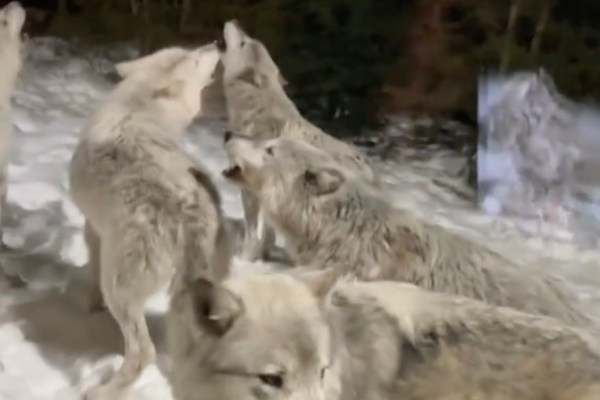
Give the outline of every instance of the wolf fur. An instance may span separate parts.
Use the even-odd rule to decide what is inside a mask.
[[[236,135],[229,138],[225,145],[232,167],[223,172],[226,177],[250,191],[257,197],[269,220],[285,238],[286,250],[298,265],[316,269],[332,266],[340,276],[348,276],[364,280],[395,280],[409,282],[431,290],[466,296],[493,304],[506,306],[555,317],[569,323],[587,324],[591,322],[581,308],[578,299],[564,281],[542,269],[519,267],[499,254],[439,227],[425,223],[408,211],[394,207],[384,194],[338,163],[325,152],[302,141],[283,138],[259,141]]]
[[[228,21],[224,26],[224,37],[226,48],[222,55],[224,88],[230,128],[235,132],[256,139],[268,139],[278,137],[291,137],[306,141],[328,152],[342,164],[359,172],[369,181],[376,183],[376,177],[364,154],[351,145],[338,140],[327,134],[304,118],[284,90],[286,82],[264,44],[246,34],[236,21]],[[275,236],[273,229],[265,222],[256,200],[248,191],[242,190],[242,200],[245,213],[246,231],[242,258],[254,260],[264,257],[266,250],[274,244]],[[259,218],[262,226],[259,233]]]
[[[475,399],[498,400],[590,400],[600,398],[600,348],[588,334],[549,318],[491,305],[468,298],[426,291],[411,284],[388,281],[341,283],[330,289],[334,280],[328,270],[298,273],[295,277],[284,274],[233,276],[219,285],[200,278],[174,296],[168,317],[169,348],[174,368],[170,377],[176,400],[282,399],[297,400],[456,400]]]
[[[600,146],[598,135],[598,125],[600,121],[600,109],[596,106],[580,104],[572,101],[560,93],[550,75],[544,69],[534,71],[524,71],[508,74],[488,74],[480,78],[478,90],[478,116],[481,135],[478,155],[480,188],[482,200],[487,198],[496,200],[505,212],[522,215],[547,214],[552,219],[560,218],[559,222],[566,226],[566,204],[571,193],[581,185],[597,186],[599,182],[597,171],[599,167],[597,156]]]
[[[227,274],[230,258],[218,193],[205,170],[185,154],[179,145],[185,129],[202,109],[200,92],[213,80],[212,75],[220,56],[216,45],[207,45],[191,50],[176,47],[164,49],[139,59],[118,64],[116,68],[122,79],[85,128],[70,165],[70,183],[72,198],[86,218],[85,235],[95,287],[90,297],[90,308],[98,308],[103,300],[120,327],[125,340],[125,357],[123,365],[106,385],[94,387],[86,394],[89,399],[117,399],[139,376],[144,368],[154,360],[155,352],[144,317],[144,306],[147,298],[170,282],[174,274],[219,280]]]
[[[5,209],[8,183],[7,179],[8,167],[12,151],[14,132],[11,111],[11,98],[22,63],[21,50],[22,43],[21,38],[21,31],[25,21],[26,14],[19,2],[12,2],[0,9],[0,245],[2,241],[2,222]],[[0,266],[0,280],[4,281],[13,286],[20,286],[24,283],[16,276],[9,276]]]

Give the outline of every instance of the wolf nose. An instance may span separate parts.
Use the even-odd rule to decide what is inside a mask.
[[[215,41],[217,47],[219,51],[224,52],[227,50],[227,46],[226,41],[222,38],[220,38]]]
[[[224,135],[224,143],[226,143],[233,137],[233,133],[230,131],[226,131]]]

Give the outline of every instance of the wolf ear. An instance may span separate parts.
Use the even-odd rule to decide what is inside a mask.
[[[313,195],[320,196],[330,194],[338,190],[345,181],[344,176],[337,170],[330,168],[323,168],[319,169],[307,169],[304,173],[302,178],[305,185]]]
[[[196,321],[206,332],[213,336],[220,337],[224,335],[232,326],[235,321],[243,312],[243,303],[237,296],[227,289],[203,278],[198,278],[192,284],[193,308]]]
[[[334,269],[330,267],[318,270],[298,269],[293,273],[296,278],[305,284],[318,300],[323,301],[331,291],[337,280],[337,275]]]

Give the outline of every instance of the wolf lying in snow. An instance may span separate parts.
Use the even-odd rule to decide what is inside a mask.
[[[179,144],[186,127],[201,110],[200,93],[212,80],[212,75],[220,56],[215,44],[189,50],[175,47],[164,49],[142,58],[116,65],[117,71],[123,79],[88,124],[76,149],[70,167],[71,192],[74,201],[86,217],[85,236],[90,256],[90,264],[97,286],[91,296],[91,307],[97,308],[103,300],[120,327],[125,340],[125,357],[123,365],[106,385],[93,388],[87,398],[116,399],[138,378],[144,367],[154,361],[155,352],[144,317],[144,306],[147,298],[169,282],[176,272],[220,280],[228,272],[230,256],[217,192],[206,172],[183,152]]]
[[[219,284],[200,278],[175,295],[168,315],[169,349],[174,368],[170,379],[176,400],[288,399],[293,400],[454,400],[477,399],[502,400],[595,400],[600,398],[600,349],[588,334],[547,317],[523,313],[509,308],[492,306],[472,299],[427,291],[410,284],[390,281],[342,283],[330,290],[336,276],[325,270],[299,273],[294,277],[287,274],[260,274],[232,277]]]
[[[0,9],[0,243],[2,238],[2,217],[5,207],[7,191],[7,171],[12,149],[13,135],[13,124],[11,114],[11,97],[17,77],[20,71],[22,62],[21,55],[21,31],[25,21],[26,15],[24,10],[18,2],[12,2]],[[17,278],[9,277],[0,267],[0,278],[15,284],[21,283]]]
[[[338,140],[327,134],[304,118],[286,94],[283,87],[286,83],[279,70],[263,43],[247,35],[236,21],[228,21],[224,26],[224,34],[225,48],[222,56],[224,89],[226,98],[229,123],[233,131],[253,138],[264,139],[279,137],[291,137],[304,140],[327,151],[342,164],[359,172],[369,181],[376,182],[376,178],[366,158],[359,150],[348,144]],[[242,190],[242,201],[245,213],[246,231],[242,257],[251,260],[262,258],[269,247],[274,244],[275,236],[273,229],[262,220],[262,228],[259,233],[259,216],[263,217],[257,201],[249,192]]]
[[[253,193],[258,199],[268,219],[284,235],[287,251],[298,265],[311,268],[333,267],[340,276],[348,275],[363,280],[396,280],[409,282],[431,290],[470,297],[491,303],[556,317],[566,322],[586,325],[591,322],[579,308],[577,296],[568,290],[565,282],[541,269],[521,268],[500,255],[439,227],[430,225],[418,219],[408,211],[395,208],[383,193],[337,162],[325,152],[302,141],[284,138],[265,140],[253,140],[240,135],[227,135],[225,145],[232,167],[222,172],[226,177]]]

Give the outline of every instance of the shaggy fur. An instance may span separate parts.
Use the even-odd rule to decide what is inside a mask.
[[[2,240],[2,220],[6,202],[7,188],[7,171],[12,150],[13,136],[13,124],[11,114],[11,96],[22,64],[21,55],[21,32],[26,17],[24,9],[18,2],[11,2],[0,10],[0,244]],[[9,282],[12,286],[17,286],[23,283],[19,278],[8,276],[0,267],[0,279]]]
[[[268,139],[278,137],[290,137],[306,141],[328,152],[342,164],[357,171],[368,180],[376,183],[375,175],[365,156],[356,148],[332,137],[305,119],[285,93],[284,86],[286,82],[265,46],[259,41],[247,35],[236,21],[228,21],[224,27],[224,36],[226,49],[222,57],[224,72],[223,78],[230,126],[234,132],[256,139]],[[253,260],[263,257],[265,252],[274,242],[274,232],[263,219],[262,231],[258,232],[259,216],[259,205],[251,194],[243,189],[242,194],[246,224],[246,234],[242,257]]]
[[[393,282],[343,283],[326,296],[333,281],[328,271],[302,273],[295,277],[278,274],[232,277],[219,286],[201,278],[174,297],[169,316],[170,349],[174,368],[171,380],[176,400],[284,399],[295,400],[468,400],[590,400],[600,398],[600,348],[587,334],[548,318],[490,305],[474,300],[426,291],[410,284]]]
[[[520,267],[510,262],[501,255],[436,226],[425,223],[408,211],[394,207],[384,194],[339,164],[326,153],[302,141],[281,138],[264,141],[251,140],[240,136],[233,136],[226,144],[226,151],[233,166],[224,172],[225,176],[253,193],[257,197],[269,220],[284,236],[287,250],[299,265],[318,269],[331,266],[339,275],[354,277],[363,280],[394,280],[410,282],[425,288],[478,299],[493,304],[508,306],[527,311],[556,317],[566,322],[586,325],[591,322],[579,308],[578,300],[562,280],[549,274],[546,270]]]
[[[144,306],[148,297],[169,283],[175,273],[180,282],[200,276],[218,280],[227,274],[230,258],[218,193],[205,171],[184,153],[179,144],[186,127],[201,110],[200,93],[212,80],[212,75],[220,56],[215,45],[208,45],[196,49],[168,48],[139,59],[117,65],[117,70],[123,79],[113,91],[85,129],[70,166],[71,193],[74,201],[86,217],[85,234],[90,256],[89,264],[97,286],[91,295],[90,308],[98,308],[103,300],[120,327],[125,340],[125,359],[123,365],[106,385],[93,388],[86,396],[90,399],[117,399],[139,376],[144,368],[154,360],[155,352],[144,317]]]

